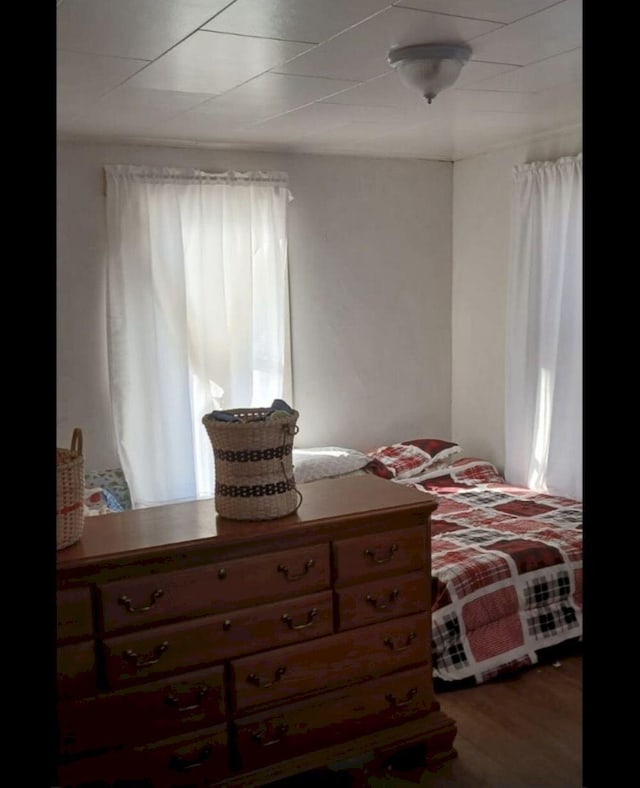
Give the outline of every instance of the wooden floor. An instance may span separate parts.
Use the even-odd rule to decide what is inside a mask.
[[[453,785],[459,788],[580,788],[582,781],[582,659],[579,646],[575,646],[566,653],[510,677],[480,686],[439,692],[437,696],[443,710],[457,722],[458,732],[455,742],[458,757],[442,766],[436,773],[430,773],[420,766],[420,752],[410,752],[397,759],[388,775],[367,777],[367,784],[374,788],[404,787],[409,788],[446,788]],[[337,788],[354,784],[347,773],[324,771],[311,773],[272,785],[284,788],[325,786]]]

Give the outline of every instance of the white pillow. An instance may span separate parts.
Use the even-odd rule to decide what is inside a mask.
[[[293,449],[292,457],[294,476],[297,483],[304,483],[323,478],[333,477],[347,474],[362,468],[370,462],[370,458],[365,454],[356,450],[342,447],[328,446],[330,447],[316,447],[305,449]]]

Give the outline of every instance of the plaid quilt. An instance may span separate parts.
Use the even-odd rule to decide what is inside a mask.
[[[537,650],[582,636],[582,504],[574,500],[509,485],[491,464],[482,460],[467,458],[453,462],[450,467],[408,479],[392,480],[436,495],[439,505],[432,517],[432,652],[434,676],[446,681],[474,678],[478,684],[500,675],[537,662]]]

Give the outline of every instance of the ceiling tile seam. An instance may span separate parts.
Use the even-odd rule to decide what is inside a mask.
[[[316,47],[320,46],[364,23],[376,16],[393,8],[392,3],[375,12],[361,19],[353,24],[341,29],[329,37],[318,42],[293,41],[286,39],[272,39],[285,42],[294,43],[309,43]],[[234,35],[257,38],[270,38],[265,36],[253,36],[246,34],[229,33],[222,31],[202,30],[203,25],[200,29],[204,32],[215,32],[219,34],[230,35]],[[310,49],[293,56],[292,60],[308,53]],[[208,22],[203,24],[210,24]]]
[[[196,32],[209,33],[219,35],[232,36],[240,38],[246,38],[276,41],[284,43],[289,43],[308,44],[312,48],[323,42],[298,40],[299,39],[284,39],[271,36],[260,35],[232,32],[228,31],[199,28]],[[307,53],[309,50],[305,50]]]
[[[508,27],[522,20],[546,11],[555,6],[562,4],[566,0],[557,0],[554,2],[550,2],[547,6],[517,18],[507,23],[482,17],[472,17],[464,15],[452,14],[440,11],[429,11],[429,13],[446,16],[477,21],[485,21],[500,25],[503,27]],[[425,11],[425,9],[419,9],[409,5],[402,4],[403,0],[400,0],[400,3],[394,3],[394,7],[406,8],[412,10],[420,10]],[[488,33],[484,33],[481,35],[488,35]],[[411,0],[406,1],[410,3]]]
[[[532,96],[537,95],[551,89],[576,82],[577,80],[569,78],[560,82],[555,82],[553,85],[533,90],[501,89],[503,90],[493,89],[483,89],[472,87],[465,87],[453,88],[458,91],[465,91],[480,94],[489,94],[516,95],[518,94]],[[474,85],[478,83],[469,83]]]
[[[156,62],[196,33],[199,32],[212,32],[201,29],[210,22],[220,13],[228,8],[236,2],[236,0],[232,0],[232,2],[230,3],[199,26],[183,37],[159,55],[154,59],[145,63],[147,64],[134,74],[130,75],[125,82],[145,70],[147,67]],[[298,42],[302,44],[306,42]],[[310,50],[305,50],[306,52]]]
[[[392,110],[396,112],[401,112],[404,110],[396,105],[376,104],[364,104],[356,102],[351,102],[346,104],[341,102],[339,103],[328,101],[324,99],[318,99],[315,103],[329,104],[333,106],[344,107],[366,107],[374,109],[380,109],[380,108]]]
[[[391,4],[376,12],[345,28],[344,28],[328,38],[322,41],[317,43],[309,49],[299,53],[278,65],[276,68],[291,62],[307,54],[316,48],[320,47],[351,30],[363,24],[371,19],[397,7]],[[421,13],[430,14],[435,13],[423,10],[425,9],[409,9],[421,12]],[[306,75],[289,73],[290,76],[304,76]],[[501,24],[501,27],[496,29],[498,30],[507,25],[500,23],[495,24]],[[384,72],[376,76],[376,77],[383,76]],[[272,73],[281,73],[272,70],[271,68]],[[202,32],[214,32],[210,31],[202,30]],[[472,38],[468,38],[467,41],[473,40]],[[296,42],[299,43],[308,43],[306,42]],[[487,35],[485,33],[478,35]],[[560,0],[560,2],[564,2],[564,0]],[[508,66],[512,64],[504,64]],[[359,81],[357,80],[349,80],[352,81]],[[496,32],[495,30],[489,32]],[[296,43],[295,41],[290,43]],[[336,77],[335,79],[340,79]]]
[[[409,10],[420,11],[434,15],[468,20],[471,21],[480,21],[489,22],[504,27],[513,23],[507,23],[497,20],[480,17],[474,17],[460,14],[456,14],[419,8],[400,2],[401,3],[394,3],[392,7]]]
[[[279,118],[310,106],[317,103],[320,103],[320,100],[313,100],[303,104],[302,104],[288,110],[274,114],[256,121],[245,123],[240,126],[241,128],[250,129],[275,119]]]
[[[175,119],[182,115],[192,111],[214,99],[217,96],[212,96],[202,101],[197,103],[190,107],[178,110],[161,118],[160,122],[170,121]],[[216,123],[218,119],[215,115],[210,115],[212,124]]]
[[[141,58],[122,58],[125,59],[142,60],[146,62],[147,66],[155,62],[176,47],[182,43],[188,38],[201,29],[204,25],[209,24],[220,13],[227,10],[232,5],[236,2],[236,0],[232,0],[227,5],[201,24],[160,54],[153,59]],[[77,52],[81,54],[92,54],[101,57],[112,57],[105,55],[96,55],[96,53],[82,52]],[[65,50],[68,51],[75,51],[73,50]]]
[[[521,69],[530,67],[575,51],[582,50],[583,46],[578,46],[542,58],[538,60],[532,61],[524,65],[514,65],[513,70]],[[478,85],[512,73],[511,71],[506,71],[490,77],[484,77],[467,84],[472,85]],[[477,92],[495,92],[493,91],[488,91],[477,88],[466,88],[456,88],[463,89],[473,90]],[[515,92],[536,93],[541,91],[516,91],[504,90],[496,92]],[[489,61],[469,61],[472,62],[484,62],[489,63]],[[508,64],[494,63],[497,65],[510,65]],[[574,80],[567,80],[570,82],[576,81]],[[567,84],[566,82],[556,84]]]
[[[464,86],[452,88],[457,92],[470,92],[480,94],[499,94],[503,95],[506,94],[513,95],[511,94],[534,95],[540,92],[540,90],[509,90],[487,89],[482,89]],[[473,85],[477,83],[469,83]],[[504,73],[510,73],[509,71]]]
[[[385,71],[378,74],[365,80],[350,79],[345,77],[341,77],[335,76],[331,77],[323,75],[318,75],[300,74],[289,72],[280,72],[272,71],[269,73],[275,73],[284,76],[292,76],[297,77],[310,76],[313,78],[332,79],[338,81],[350,81],[355,82],[359,85],[365,84],[372,80],[381,78],[386,76],[390,73],[393,73],[391,67],[388,67],[388,71]],[[295,61],[295,58],[291,59]],[[286,61],[287,63],[292,61]],[[279,65],[285,65],[284,63]]]
[[[82,50],[69,49],[65,47],[66,48],[56,48],[56,52],[86,55],[92,57],[117,60],[136,61],[149,65],[152,61],[145,58],[140,58],[128,57],[117,55],[110,55],[98,54],[91,52],[82,51]]]
[[[525,15],[524,16],[510,22],[508,26],[516,23],[541,13],[547,12],[552,8],[556,6],[560,5],[566,2],[568,0],[556,0],[556,2],[553,2],[543,8]]]
[[[526,67],[540,63],[583,49],[582,45],[581,45],[564,50],[527,63]],[[524,68],[525,65],[519,64],[510,64],[491,61],[486,61],[474,60],[471,58],[470,62],[480,62],[489,63],[497,65],[513,65],[514,68]],[[495,77],[501,75],[495,75],[494,77],[484,78],[482,79],[494,79]]]
[[[551,9],[567,2],[570,0],[558,0],[558,1],[544,8],[526,15],[521,18],[503,26],[507,28],[507,29],[524,20],[540,14],[548,12]],[[473,39],[469,39],[469,41],[496,33],[501,29],[491,31],[480,34]]]
[[[91,98],[85,107],[65,122],[72,123],[81,118],[97,106],[101,100],[114,91],[121,87],[133,77],[144,69],[140,70],[130,75],[121,82],[107,89],[96,96]],[[189,110],[206,103],[216,97],[216,94],[210,94],[208,98],[186,109],[178,110],[175,114],[167,116],[166,119],[169,120]],[[174,92],[183,93],[188,91],[164,91],[160,90],[159,92]],[[146,90],[155,90],[146,88]]]
[[[394,7],[391,3],[383,8],[359,20],[359,21],[340,30],[326,39],[318,43],[318,46],[322,45],[367,22],[373,18],[388,11]],[[299,55],[295,57],[301,56]]]
[[[253,128],[274,119],[290,114],[299,110],[315,104],[325,104],[333,106],[344,107],[359,106],[374,109],[384,108],[398,111],[398,107],[391,105],[376,105],[353,103],[348,104],[331,102],[321,98],[302,104],[290,109],[262,119],[258,121],[241,124],[239,128]],[[343,91],[339,91],[325,98],[333,97],[353,88],[348,88]],[[359,122],[375,124],[379,121],[369,121],[363,120]],[[347,123],[342,125],[348,125],[351,121],[347,121]],[[418,123],[412,125],[422,125]]]
[[[231,91],[246,84],[254,79],[270,72],[272,70],[268,69],[264,71],[254,75],[248,79],[243,82],[237,84],[221,93],[212,93],[207,101],[214,99]],[[138,71],[126,78],[123,82],[115,87],[120,87],[128,81],[135,76],[139,74],[147,68],[150,65],[158,60],[160,58],[156,58],[156,61],[149,62],[142,68]],[[184,38],[173,46],[168,49],[164,54],[158,57],[162,57],[192,35],[197,32],[213,32],[211,31],[206,31],[198,29]],[[278,66],[284,65],[288,62],[296,57],[309,51],[315,47],[313,44],[310,49],[298,54],[292,58],[283,61],[278,64]],[[175,91],[178,92],[185,92],[189,93],[191,91]],[[356,80],[342,80],[345,81],[352,81],[357,82]],[[294,42],[283,42],[286,43],[296,43]],[[304,42],[297,42],[300,43],[306,43]],[[292,76],[291,74],[286,76]]]
[[[525,65],[521,64],[513,64],[497,61],[474,60],[472,56],[469,62],[478,62],[497,65],[510,65],[514,68],[525,68],[523,67],[533,65],[565,55],[578,50],[582,50],[584,46],[580,45],[575,47],[543,57],[538,60],[531,61]],[[489,80],[495,77],[490,77]]]
[[[364,84],[362,80],[345,79],[337,77],[323,76],[308,74],[293,74],[286,72],[280,72],[272,69],[267,72],[263,72],[264,73],[258,76],[261,76],[265,73],[273,74],[279,76],[312,79],[316,80],[319,79],[330,81],[345,82],[352,82],[354,83],[353,87]],[[250,79],[254,79],[258,77],[253,77]],[[232,90],[235,88],[231,88],[228,90]]]
[[[100,101],[115,90],[122,86],[130,79],[138,73],[139,73],[144,69],[140,69],[127,77],[121,82],[102,91],[88,99],[84,107],[71,117],[65,121],[69,123],[72,123],[84,116],[98,105]]]
[[[324,79],[341,82],[353,82],[354,84],[348,87],[327,95],[327,97],[337,95],[348,90],[352,89],[364,83],[359,81],[325,77],[321,77],[310,75],[296,75],[274,72],[269,69],[252,76],[248,79],[229,88],[220,93],[212,94],[210,98],[201,103],[206,103],[210,101],[214,101],[221,97],[231,93],[237,89],[267,74],[274,74],[287,77],[292,76],[300,77],[304,76],[310,79]],[[314,103],[315,100],[308,103]]]
[[[481,63],[492,65],[501,65],[508,66],[514,69],[520,68],[524,67],[520,64],[517,64],[500,61],[496,61],[478,60],[473,58],[473,54],[468,62]]]
[[[517,110],[501,109],[493,109],[471,108],[464,110],[463,115],[488,115],[493,116],[508,115],[506,116],[515,115],[525,115],[533,117],[536,117],[540,114],[534,109]]]
[[[199,26],[198,30],[202,29],[206,25],[210,23],[223,12],[227,11],[230,7],[236,3],[236,0],[231,0],[229,3],[219,10],[208,19]]]

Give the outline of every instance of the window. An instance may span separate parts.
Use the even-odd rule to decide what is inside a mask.
[[[509,288],[507,326],[506,447],[505,476],[514,483],[582,500],[582,154],[553,161],[516,166],[514,173],[514,224],[512,264]]]
[[[107,275],[109,368],[114,425],[121,462],[130,486],[134,507],[214,495],[213,454],[201,417],[213,409],[267,406],[276,396],[291,400],[286,214],[290,194],[284,173],[227,173],[218,175],[192,170],[115,165],[105,167],[107,186],[107,223],[108,245]]]

